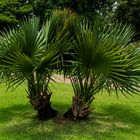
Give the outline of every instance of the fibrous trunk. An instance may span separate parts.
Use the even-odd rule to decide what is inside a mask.
[[[39,93],[41,94],[37,94],[33,96],[28,96],[29,100],[30,98],[30,103],[31,103],[35,110],[37,110],[38,114],[38,118],[41,120],[46,120],[50,118],[52,118],[56,116],[58,112],[51,107],[50,99],[51,95],[52,94],[46,95],[48,94]]]
[[[87,118],[88,115],[90,114],[91,110],[89,106],[85,104],[85,102],[79,97],[73,97],[72,106],[71,107],[64,115],[65,118],[70,118],[71,119],[78,120],[82,119]]]
[[[46,76],[44,76],[36,71],[33,71],[33,73],[31,79],[28,80],[28,92],[27,90],[29,101],[30,99],[30,102],[35,110],[37,110],[38,114],[38,118],[41,120],[47,120],[47,119],[55,117],[57,115],[57,111],[52,108],[51,105],[50,99],[52,94],[52,93],[49,89],[48,87],[49,81],[50,78],[46,79]]]

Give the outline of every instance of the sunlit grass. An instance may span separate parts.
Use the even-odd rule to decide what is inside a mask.
[[[21,86],[13,92],[9,91],[6,94],[6,87],[1,86],[0,89],[0,140],[139,140],[140,138],[140,96],[137,96],[126,98],[121,95],[118,101],[114,93],[113,93],[111,97],[105,93],[96,95],[95,99],[92,105],[94,109],[92,113],[87,120],[77,121],[78,122],[70,121],[64,121],[50,120],[45,122],[41,122],[35,117],[36,113],[33,109],[28,101],[26,92],[25,91],[25,87]],[[52,100],[52,106],[60,112],[59,115],[60,116],[69,108],[71,104],[72,90],[71,86],[68,84],[52,84],[54,95],[53,93]]]

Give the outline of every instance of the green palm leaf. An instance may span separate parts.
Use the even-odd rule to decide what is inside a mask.
[[[72,80],[72,84],[75,92],[80,92],[76,89],[78,88],[83,96],[83,98],[87,98],[87,102],[91,97],[97,92],[102,88],[106,87],[110,90],[115,88],[116,92],[119,90],[124,93],[132,94],[138,92],[139,84],[139,80],[138,76],[140,71],[139,58],[140,53],[138,49],[126,44],[131,40],[131,38],[134,34],[131,26],[125,25],[124,26],[120,23],[112,23],[112,25],[107,25],[95,23],[93,27],[86,22],[82,22],[80,26],[81,28],[81,33],[77,36],[77,40],[75,41],[74,52],[75,50],[74,59],[79,63],[75,63],[75,72],[70,76],[75,77],[78,81]],[[77,88],[78,83],[80,84]]]

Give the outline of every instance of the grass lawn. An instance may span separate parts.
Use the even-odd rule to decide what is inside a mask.
[[[96,96],[92,106],[95,110],[92,113],[87,120],[77,121],[78,122],[70,121],[65,121],[51,120],[44,122],[38,121],[35,117],[35,111],[33,110],[26,97],[25,87],[22,86],[18,88],[13,92],[8,91],[6,94],[6,87],[1,86],[0,89],[0,140],[140,140],[140,96],[130,97],[128,99],[122,96],[118,100],[115,95],[110,96],[104,93],[102,94],[100,93]],[[51,85],[54,89],[54,93],[52,99],[52,106],[57,109],[60,113],[59,115],[63,114],[68,108],[70,106],[72,93],[72,89],[70,85],[61,83],[62,84],[57,84]]]

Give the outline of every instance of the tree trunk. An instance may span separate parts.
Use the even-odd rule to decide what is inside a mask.
[[[63,115],[65,118],[69,118],[74,120],[78,120],[88,118],[86,117],[90,114],[91,110],[89,106],[85,105],[84,101],[79,97],[73,97],[72,105],[70,109]]]
[[[51,107],[50,99],[51,95],[50,93],[49,95],[45,94],[41,93],[42,94],[37,94],[33,96],[34,95],[30,96],[29,94],[28,98],[30,99],[30,103],[31,103],[34,109],[38,111],[38,116],[39,120],[46,120],[50,118],[52,118],[56,116],[58,112]]]

